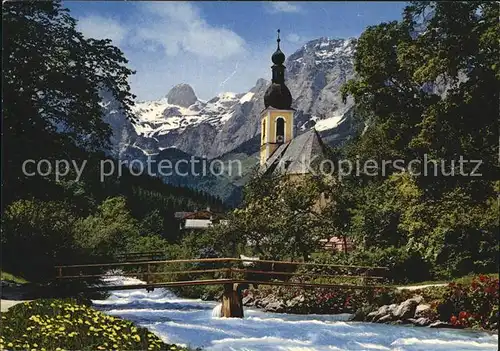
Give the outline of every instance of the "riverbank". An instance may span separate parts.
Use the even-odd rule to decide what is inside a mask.
[[[214,308],[219,307],[217,302],[183,298],[166,289],[156,289],[149,293],[144,290],[133,290],[113,291],[107,298],[93,301],[94,307],[109,315],[127,319],[152,331],[166,342],[200,347],[206,351],[252,351],[307,350],[315,351],[334,350],[353,351],[366,350],[390,350],[403,348],[407,351],[433,350],[435,344],[443,351],[492,351],[497,349],[497,336],[478,331],[446,330],[414,327],[410,325],[395,325],[359,322],[349,322],[349,314],[303,314],[271,313],[252,307],[245,308],[245,318],[219,318],[214,316]]]
[[[267,312],[280,313],[307,314],[313,313],[326,314],[351,313],[354,321],[394,324],[410,324],[435,328],[470,328],[479,330],[498,331],[498,307],[499,297],[498,293],[499,281],[491,276],[478,275],[465,283],[427,284],[422,287],[416,287],[395,289],[379,289],[355,290],[351,289],[325,290],[318,289],[312,290],[302,290],[291,288],[261,287],[257,289],[249,289],[244,292],[243,305],[249,307],[255,307]]]

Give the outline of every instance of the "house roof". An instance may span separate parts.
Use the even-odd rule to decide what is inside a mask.
[[[311,129],[288,142],[279,146],[273,153],[261,168],[262,174],[277,174],[281,175],[300,174],[305,174],[309,173],[311,168],[317,167],[323,160],[327,159],[326,148],[319,135],[315,129]]]
[[[177,219],[182,219],[188,215],[189,215],[195,212],[193,212],[179,211],[181,212],[176,212],[174,213],[174,217]]]

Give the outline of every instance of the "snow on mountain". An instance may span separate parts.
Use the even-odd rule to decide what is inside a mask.
[[[315,123],[314,128],[318,131],[323,131],[327,130],[332,129],[338,126],[341,121],[343,117],[343,115],[339,115],[337,116],[331,117],[324,119],[320,119],[316,116],[314,117],[310,119],[315,121]]]
[[[222,93],[207,102],[197,99],[193,100],[189,97],[184,99],[177,90],[181,87],[185,91],[187,86],[192,92],[192,88],[186,84],[182,84],[173,88],[165,97],[155,101],[145,101],[137,102],[132,109],[137,118],[138,122],[134,125],[135,130],[139,135],[151,138],[165,135],[173,131],[181,133],[187,128],[198,125],[202,123],[207,123],[218,128],[231,118],[236,104],[251,100],[253,94],[249,93],[245,94],[226,93]],[[191,105],[185,106],[187,101],[191,102],[194,101]],[[180,105],[172,103],[179,101]]]
[[[243,93],[221,93],[206,102],[197,98],[193,88],[187,84],[177,84],[163,97],[158,100],[137,102],[132,108],[137,120],[133,125],[116,113],[114,104],[105,103],[106,119],[114,129],[113,143],[119,150],[118,154],[122,157],[137,156],[137,152],[150,155],[172,147],[192,155],[214,158],[223,155],[256,138],[260,132],[260,112],[264,109],[263,96],[270,82],[260,77],[252,89]],[[355,39],[320,38],[307,43],[294,53],[287,53],[285,79],[294,99],[292,106],[295,110],[295,125],[297,133],[301,133],[313,127],[325,134],[332,134],[328,142],[345,139],[352,131],[350,119],[353,101],[348,99],[346,105],[342,100],[340,89],[345,82],[354,76],[353,58],[356,43]],[[271,52],[268,58],[263,56],[262,61],[270,60]],[[268,79],[272,74],[270,69]]]

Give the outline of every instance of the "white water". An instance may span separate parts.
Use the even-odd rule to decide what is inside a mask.
[[[148,328],[167,342],[196,347],[202,346],[205,350],[277,351],[281,350],[296,351],[351,350],[382,351],[425,351],[442,350],[463,351],[498,350],[498,337],[487,333],[406,326],[394,326],[368,323],[346,322],[348,315],[296,315],[267,313],[257,310],[245,308],[245,318],[220,318],[215,316],[220,312],[220,304],[198,300],[179,298],[166,289],[156,289],[148,294],[145,290],[114,291],[107,300],[93,300],[96,307],[111,315],[128,319]],[[109,284],[136,284],[141,282],[133,278],[111,277],[107,279]]]

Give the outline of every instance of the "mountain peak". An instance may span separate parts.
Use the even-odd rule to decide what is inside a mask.
[[[267,88],[267,86],[269,82],[265,79],[263,78],[259,78],[256,82],[254,86],[254,87],[249,91],[254,93],[258,92],[263,89]]]
[[[166,97],[169,104],[175,105],[183,107],[188,107],[196,103],[198,99],[192,87],[188,84],[183,83],[174,86],[168,93]]]

